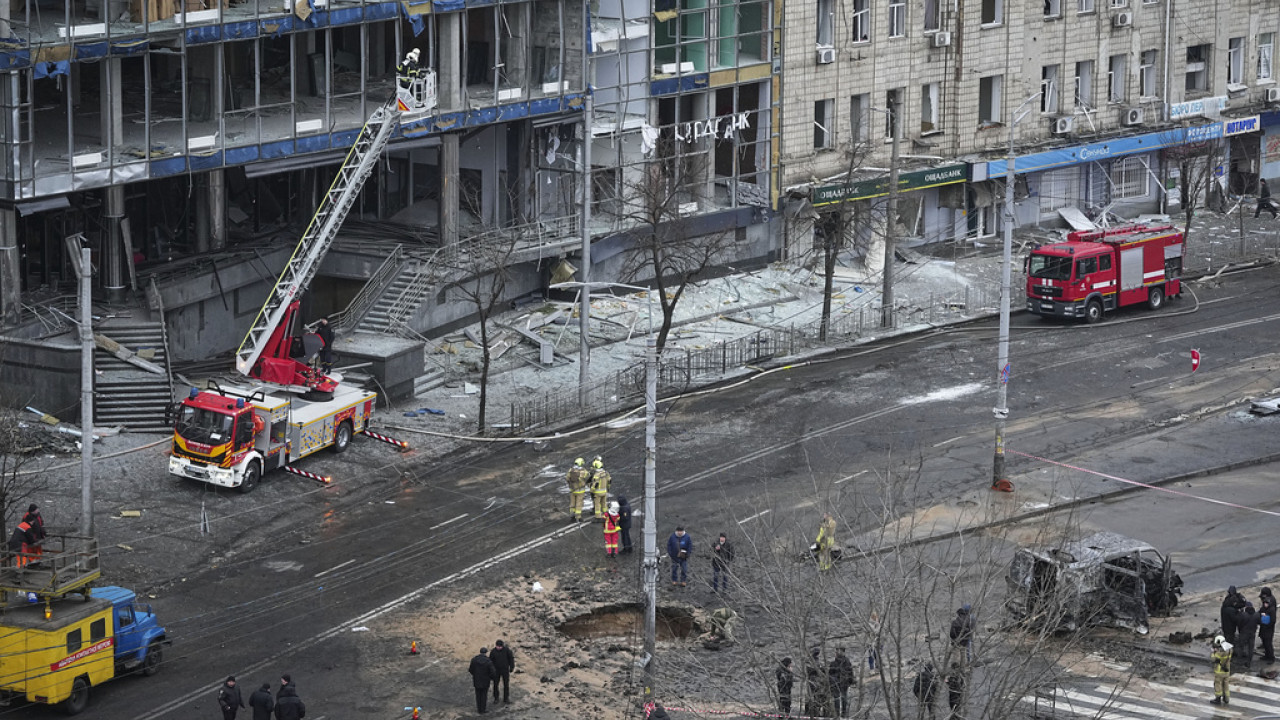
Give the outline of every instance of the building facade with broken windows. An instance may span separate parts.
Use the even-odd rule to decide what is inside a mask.
[[[405,117],[303,300],[307,320],[330,315],[343,331],[419,337],[466,321],[476,310],[457,289],[484,270],[485,247],[505,246],[500,262],[512,269],[511,297],[538,291],[562,257],[580,266],[584,236],[597,244],[594,279],[615,279],[632,230],[657,203],[661,220],[683,220],[682,232],[727,235],[736,242],[726,260],[769,257],[775,147],[774,0],[599,0],[526,0],[498,3],[487,0],[39,0],[0,11],[0,130],[5,146],[0,202],[0,309],[7,341],[5,386],[12,389],[75,374],[74,334],[70,334],[76,279],[71,260],[81,244],[93,250],[96,299],[116,304],[139,299],[159,328],[140,343],[163,344],[173,360],[200,360],[236,348],[370,113],[393,97],[397,64],[414,47],[436,83],[432,109]]]
[[[1017,179],[1016,224],[1063,227],[1065,215],[1101,223],[1105,211],[1118,218],[1177,209],[1188,168],[1208,166],[1208,177],[1221,176],[1234,193],[1252,193],[1257,179],[1280,173],[1280,118],[1273,110],[1280,99],[1273,56],[1280,20],[1275,3],[1262,0],[962,0],[811,0],[786,7],[780,172],[789,256],[812,247],[814,220],[846,202],[861,204],[869,220],[860,230],[881,226],[893,135],[887,110],[895,107],[900,124],[900,191],[897,234],[927,243],[986,237],[1000,230],[1005,161],[1012,145]],[[965,178],[956,181],[950,168],[965,164]]]

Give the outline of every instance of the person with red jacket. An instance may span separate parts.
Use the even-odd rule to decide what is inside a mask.
[[[619,505],[616,501],[610,503],[607,511],[604,516],[604,524],[603,529],[605,542],[606,556],[609,558],[616,558],[618,554],[618,550],[620,534],[620,526]]]

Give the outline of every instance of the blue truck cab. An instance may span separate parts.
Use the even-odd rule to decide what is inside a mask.
[[[150,605],[141,605],[136,602],[136,595],[132,590],[114,586],[92,588],[90,597],[109,601],[113,607],[115,642],[115,662],[117,675],[141,666],[144,675],[154,675],[162,661],[163,646],[169,643],[164,626],[160,625],[157,617]]]

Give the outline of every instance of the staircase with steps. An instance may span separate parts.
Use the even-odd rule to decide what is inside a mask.
[[[173,401],[165,332],[162,323],[131,319],[125,324],[108,323],[94,331],[108,337],[134,353],[152,348],[154,355],[145,359],[166,369],[166,373],[162,375],[151,373],[134,366],[99,348],[94,351],[95,382],[94,425],[100,427],[123,426],[131,431],[165,431],[169,429],[165,422],[165,409]]]
[[[372,307],[359,322],[355,329],[360,331],[376,333],[393,334],[394,330],[390,326],[390,315],[393,307],[405,293],[414,283],[419,271],[419,261],[412,261],[402,265],[395,277],[382,292],[374,303]]]

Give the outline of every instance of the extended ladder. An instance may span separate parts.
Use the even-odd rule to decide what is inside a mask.
[[[366,122],[308,227],[298,242],[282,273],[268,296],[236,354],[236,370],[249,376],[291,302],[310,282],[391,137],[401,115],[393,100],[375,111]]]

